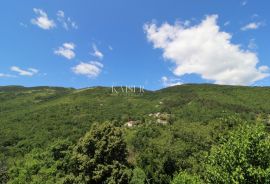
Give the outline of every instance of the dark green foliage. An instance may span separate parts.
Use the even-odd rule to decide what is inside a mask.
[[[5,162],[3,156],[2,158],[0,154],[0,184],[4,184],[8,181],[8,177],[7,166]]]
[[[178,122],[168,126],[149,124],[132,129],[132,135],[127,136],[131,152],[134,156],[136,161],[134,161],[137,166],[143,169],[147,177],[148,183],[169,183],[174,175],[180,171],[178,170],[192,170],[197,173],[201,168],[199,165],[204,156],[206,151],[210,149],[212,142],[213,144],[212,138],[209,134],[211,131],[214,136],[215,127],[213,124],[205,125],[197,123],[192,125],[185,123]]]
[[[65,183],[69,183],[73,181],[77,183],[98,184],[102,183],[113,184],[123,184],[128,183],[130,175],[130,171],[128,167],[127,159],[127,155],[126,144],[123,139],[121,129],[116,127],[111,124],[106,123],[100,125],[94,124],[90,132],[89,132],[79,141],[77,146],[75,146],[72,158],[74,163],[72,176],[68,177]]]
[[[233,131],[223,138],[220,145],[214,146],[211,150],[206,166],[206,179],[207,183],[215,183],[226,184],[230,183],[253,184],[265,184],[270,183],[270,138],[269,134],[265,132],[265,127],[261,125],[244,125]]]

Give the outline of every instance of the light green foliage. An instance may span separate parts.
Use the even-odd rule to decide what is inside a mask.
[[[70,148],[70,142],[63,140],[55,142],[51,147],[50,145],[49,150],[34,149],[29,153],[25,155],[23,159],[16,161],[13,166],[9,169],[9,173],[10,179],[8,183],[11,184],[52,184],[62,183],[63,178],[68,170],[69,166]]]
[[[89,132],[79,141],[77,146],[75,146],[73,154],[74,166],[72,173],[72,175],[68,177],[65,183],[72,183],[72,181],[76,183],[97,184],[103,183],[110,184],[124,184],[128,183],[130,175],[130,171],[128,167],[127,159],[127,155],[126,144],[123,139],[121,129],[116,127],[111,124],[106,123],[104,124],[94,124],[90,132]]]
[[[198,176],[191,175],[186,172],[180,172],[179,174],[175,176],[171,183],[172,184],[201,184],[203,183]]]
[[[264,183],[265,184],[270,183],[270,139],[269,134],[265,132],[265,127],[261,125],[245,125],[235,130],[230,133],[223,139],[221,144],[212,148],[208,160],[206,167],[206,181],[209,183],[232,184],[260,184]]]
[[[133,173],[131,174],[133,174],[131,179],[130,184],[145,184],[146,180],[147,179],[145,174],[143,170],[140,168],[137,167],[133,169]]]
[[[12,184],[29,183],[33,184],[36,183],[54,183],[56,178],[56,171],[57,171],[55,163],[44,153],[43,150],[35,149],[30,153],[26,155],[22,161],[17,161],[13,167],[9,170],[10,179],[8,183]],[[54,176],[53,178],[51,177]]]

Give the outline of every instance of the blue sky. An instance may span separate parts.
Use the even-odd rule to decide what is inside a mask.
[[[35,0],[22,1],[4,0],[0,2],[0,17],[1,21],[0,38],[0,85],[12,85],[39,86],[43,85],[72,87],[79,88],[93,86],[131,85],[142,86],[148,89],[158,89],[168,86],[186,83],[210,83],[240,85],[253,85],[266,86],[270,85],[269,70],[270,64],[269,47],[270,43],[269,12],[270,2],[264,0],[260,1],[250,0],[222,0],[218,1],[208,0],[128,0],[116,0],[112,1],[98,0],[51,0],[47,1]]]

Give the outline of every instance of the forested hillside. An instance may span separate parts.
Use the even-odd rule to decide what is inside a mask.
[[[214,177],[210,169],[214,170],[216,152],[210,149],[224,143],[224,139],[230,135],[238,134],[236,130],[249,133],[250,129],[246,129],[241,126],[256,126],[258,132],[264,132],[262,126],[266,126],[266,131],[263,135],[267,136],[267,129],[270,124],[270,88],[264,87],[250,87],[228,86],[201,84],[200,85],[188,84],[166,88],[156,91],[147,91],[143,93],[113,93],[110,87],[97,87],[82,89],[51,87],[35,87],[29,88],[18,86],[12,86],[0,87],[0,175],[2,183],[63,183],[96,183],[100,182],[113,183],[111,178],[119,178],[115,175],[107,180],[103,180],[94,173],[90,176],[85,177],[86,173],[82,174],[82,167],[75,167],[73,161],[81,159],[86,152],[82,151],[89,140],[94,145],[100,144],[94,136],[110,135],[105,128],[114,129],[112,134],[120,139],[121,144],[116,140],[112,139],[109,143],[113,145],[120,145],[119,154],[110,163],[107,171],[116,174],[120,172],[121,176],[117,183],[160,183],[181,182],[183,178],[192,180],[192,182],[229,183],[235,179],[224,181],[219,179],[212,181],[208,179]],[[209,168],[209,172],[205,174],[203,165]],[[89,168],[98,167],[90,164],[83,167]],[[211,151],[212,158],[205,161]],[[98,159],[97,163],[105,164]],[[61,156],[55,156],[56,151]],[[246,135],[254,136],[251,132]],[[240,138],[233,141],[239,142]],[[267,163],[269,158],[265,158]]]

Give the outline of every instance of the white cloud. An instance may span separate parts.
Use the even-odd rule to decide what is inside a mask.
[[[35,74],[36,73],[40,72],[36,69],[34,68],[28,68],[28,70]]]
[[[226,26],[230,25],[230,21],[226,21],[224,24],[224,26]]]
[[[23,76],[32,76],[38,73],[39,72],[38,70],[33,68],[29,68],[26,70],[24,70],[16,66],[12,66],[10,69],[11,71],[16,72],[20,75]]]
[[[255,13],[250,17],[253,19],[259,18],[259,15]]]
[[[242,6],[246,6],[248,2],[247,1],[243,1],[241,4]]]
[[[113,49],[113,47],[112,46],[108,46],[108,48],[111,52]]]
[[[265,72],[269,71],[269,67],[267,66],[260,66],[259,69],[259,71],[264,72]]]
[[[65,17],[65,15],[64,11],[60,10],[57,12],[57,16],[63,18]]]
[[[242,31],[253,30],[257,29],[263,25],[261,22],[252,22],[246,25],[241,28]]]
[[[187,27],[191,25],[191,21],[187,20],[186,19],[183,23],[184,26]]]
[[[66,58],[70,60],[71,59],[73,59],[76,55],[74,51],[75,47],[75,44],[71,42],[69,43],[65,43],[60,47],[58,49],[54,50],[54,54],[65,57]]]
[[[82,62],[76,66],[72,68],[72,71],[76,74],[80,75],[84,75],[90,78],[94,78],[98,76],[101,72],[103,67],[103,64],[99,62],[96,61],[92,61],[88,63],[84,62]]]
[[[257,81],[269,76],[269,74],[257,68],[257,65],[259,61],[256,53],[246,50],[241,49],[239,45],[231,44],[231,34],[224,32],[222,32],[217,24],[218,15],[212,15],[206,17],[200,24],[189,27],[180,24],[172,25],[166,23],[158,27],[155,23],[145,24],[144,28],[146,32],[148,40],[153,43],[154,48],[158,48],[163,50],[163,57],[171,61],[175,64],[175,68],[173,69],[173,73],[178,76],[182,76],[186,74],[198,74],[204,79],[213,81],[217,84],[244,85],[250,85]]]
[[[90,54],[100,59],[103,59],[104,56],[102,52],[100,51],[99,50],[95,44],[93,44],[93,52]]]
[[[70,23],[72,28],[77,29],[78,29],[78,26],[76,22],[71,20],[71,18],[68,18],[68,22]]]
[[[255,39],[250,39],[248,44],[248,48],[251,50],[256,50],[258,47],[256,43],[255,44]]]
[[[40,9],[34,8],[33,10],[37,16],[36,18],[31,20],[31,23],[38,26],[39,27],[43,29],[48,30],[54,28],[56,26],[53,20],[50,20],[47,15],[44,11]]]
[[[181,79],[171,79],[165,76],[164,75],[161,79],[161,81],[163,85],[163,86],[167,87],[179,85],[184,84],[179,80]]]
[[[67,49],[69,49],[74,50],[75,48],[75,44],[71,42],[69,43],[64,43],[63,46]]]
[[[68,30],[71,29],[69,28],[78,29],[78,26],[75,21],[74,21],[69,17],[66,18],[64,11],[60,10],[59,10],[56,15],[57,15],[57,19],[62,25],[64,29]]]
[[[0,77],[3,78],[11,78],[16,77],[16,76],[8,74],[0,73]]]
[[[25,28],[29,27],[26,25],[28,24],[26,24],[22,22],[20,22],[19,25]]]

